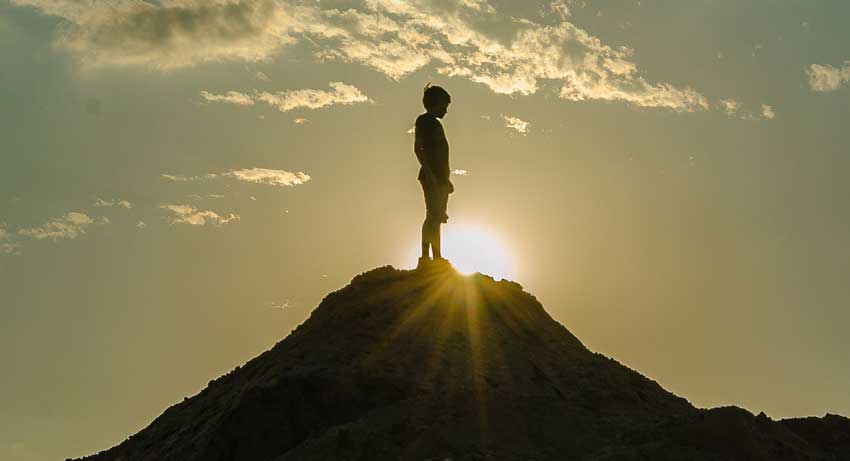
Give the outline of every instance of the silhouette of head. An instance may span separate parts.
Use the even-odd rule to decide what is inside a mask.
[[[423,96],[423,104],[428,112],[434,114],[436,117],[440,118],[444,117],[447,112],[448,105],[450,104],[451,100],[449,93],[443,88],[439,86],[432,86],[429,82],[425,88]]]

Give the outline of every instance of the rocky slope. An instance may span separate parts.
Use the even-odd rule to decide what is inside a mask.
[[[204,391],[169,408],[142,431],[113,448],[83,459],[119,461],[132,460],[457,460],[850,460],[850,420],[836,415],[776,421],[735,407],[698,409],[633,370],[588,349],[561,324],[551,318],[536,299],[514,283],[477,275],[462,278],[449,268],[407,272],[384,266],[356,277],[350,285],[327,296],[306,321],[273,348],[210,384]]]

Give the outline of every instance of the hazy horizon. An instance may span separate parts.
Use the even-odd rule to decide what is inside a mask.
[[[516,280],[590,349],[608,355],[703,408],[732,404],[776,418],[834,413],[850,416],[850,311],[850,208],[840,205],[848,195],[850,90],[850,35],[845,26],[850,4],[837,1],[598,1],[378,0],[313,2],[305,0],[119,0],[81,3],[70,0],[0,0],[0,362],[5,372],[0,384],[0,458],[21,461],[81,456],[112,446],[215,378],[267,349],[303,321],[322,298],[360,273],[382,265],[413,267],[424,209],[409,129],[420,112],[424,84],[440,84],[453,96],[444,124],[450,145],[455,192],[449,202],[445,256],[467,268]]]

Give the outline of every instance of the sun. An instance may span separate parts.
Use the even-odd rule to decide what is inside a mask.
[[[449,260],[455,269],[462,274],[471,274],[477,272],[491,276],[497,279],[513,279],[517,276],[513,258],[507,247],[497,235],[485,227],[474,224],[459,223],[443,225],[441,230],[442,246],[442,255]],[[418,247],[413,252],[413,262],[418,256],[420,251]]]

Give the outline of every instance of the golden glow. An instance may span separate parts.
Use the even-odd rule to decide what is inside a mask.
[[[455,269],[462,274],[471,274],[477,272],[491,276],[497,280],[501,278],[514,280],[516,276],[516,267],[507,247],[499,237],[488,229],[479,225],[464,223],[448,224],[442,226],[442,255],[449,260]],[[420,253],[418,245],[408,260],[415,262]]]

